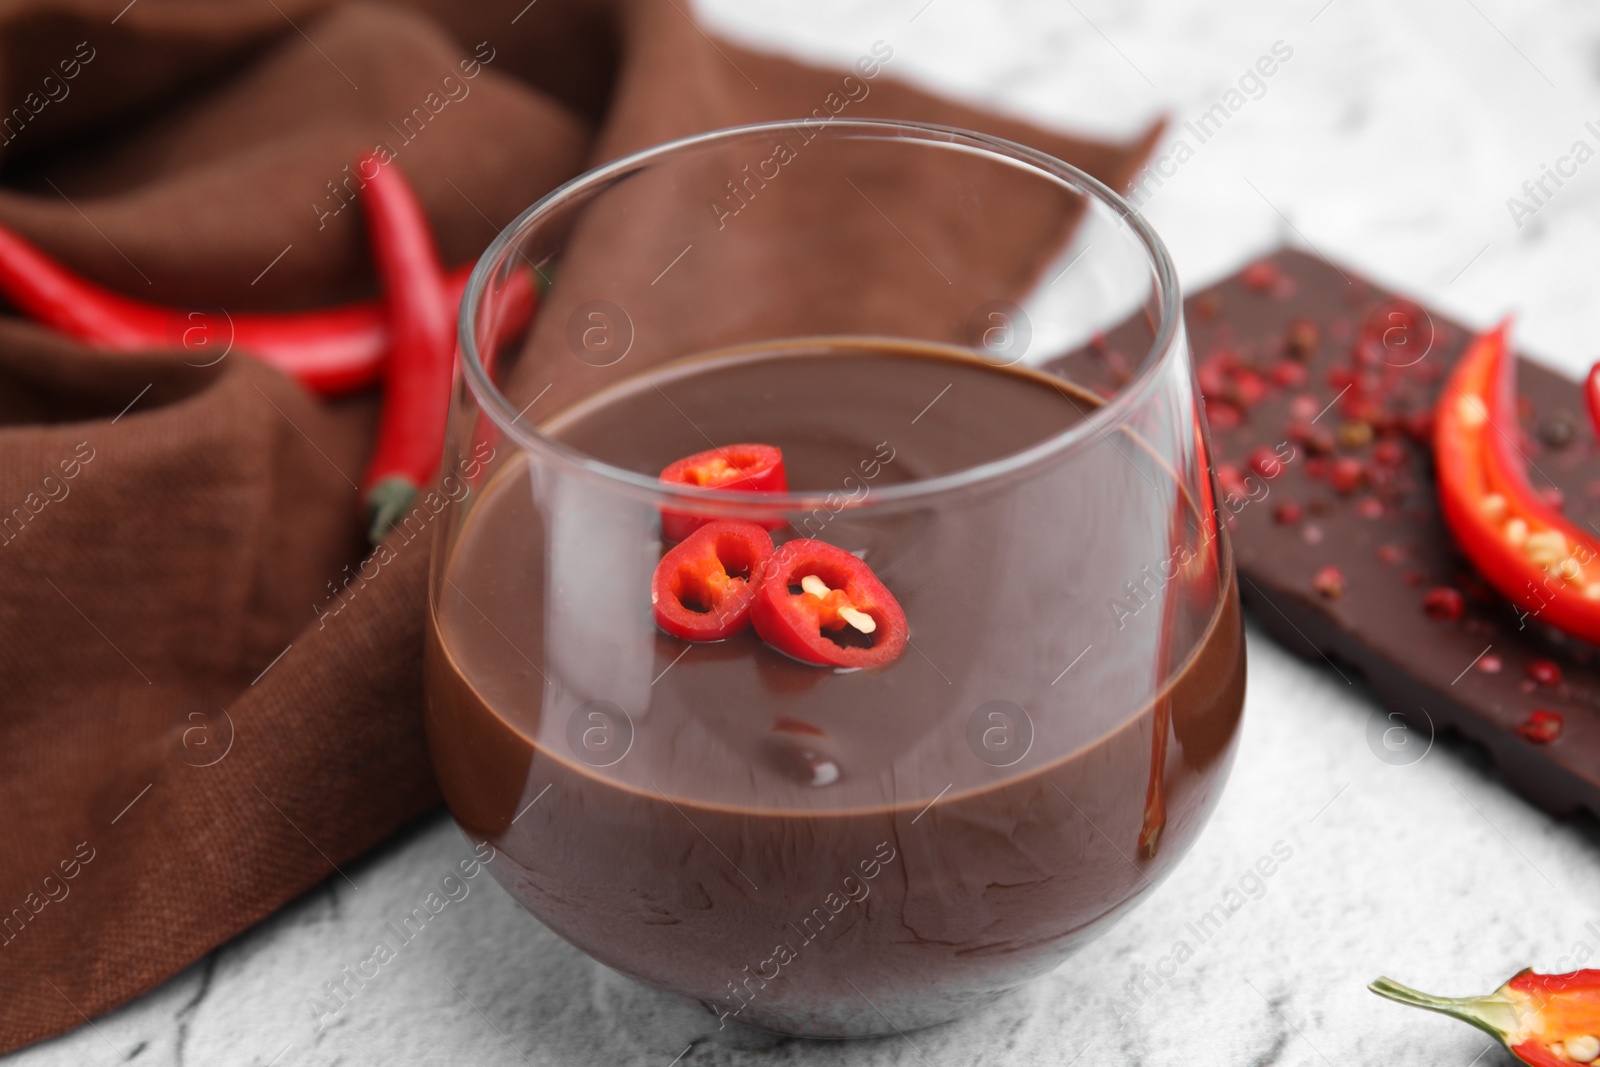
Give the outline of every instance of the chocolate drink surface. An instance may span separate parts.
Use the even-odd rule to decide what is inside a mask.
[[[886,668],[842,672],[782,656],[749,630],[717,643],[688,643],[655,630],[648,590],[661,545],[656,504],[546,474],[521,456],[494,471],[447,551],[428,641],[429,736],[442,789],[460,825],[497,846],[495,877],[550,929],[611,968],[700,1001],[725,1020],[815,1036],[890,1033],[947,1019],[1053,967],[1172,867],[1203,824],[1231,764],[1244,690],[1244,646],[1225,536],[1211,547],[1213,595],[1188,627],[1154,606],[1134,619],[1116,618],[1094,592],[1139,569],[1105,555],[1134,542],[1131,560],[1162,559],[1169,532],[1119,517],[1117,479],[1134,480],[1119,450],[1102,447],[1089,474],[1049,460],[899,506],[888,487],[976,468],[1034,448],[1078,424],[1098,402],[1054,379],[928,348],[842,343],[698,357],[623,384],[543,423],[542,432],[608,464],[653,476],[674,459],[718,445],[758,441],[783,449],[791,492],[836,492],[852,504],[790,513],[773,540],[813,537],[860,555],[906,610],[911,644]],[[1167,478],[1162,499],[1188,500]]]

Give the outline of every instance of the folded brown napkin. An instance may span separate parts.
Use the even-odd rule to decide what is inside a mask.
[[[16,318],[0,317],[0,1041],[2,1052],[80,1023],[142,992],[277,908],[439,802],[422,733],[420,669],[428,539],[399,544],[381,569],[365,563],[356,485],[373,437],[375,396],[326,403],[240,352],[205,367],[164,352],[133,357],[92,352]],[[692,21],[687,0],[363,3],[154,0],[48,0],[1,11],[0,218],[85,274],[141,298],[236,309],[308,307],[375,293],[363,229],[345,168],[358,151],[385,143],[425,201],[447,263],[468,262],[522,207],[587,166],[672,137],[726,125],[814,113],[899,117],[972,127],[1031,144],[1123,186],[1155,134],[1125,147],[1075,140],[946,101],[894,81],[893,41],[876,46],[883,70],[841,93],[843,71],[816,69],[716,40]]]

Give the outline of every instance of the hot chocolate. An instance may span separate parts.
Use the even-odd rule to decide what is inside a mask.
[[[747,630],[719,643],[685,643],[653,626],[648,581],[662,550],[657,506],[595,484],[597,473],[548,478],[520,455],[492,473],[443,555],[428,640],[429,734],[442,789],[459,823],[501,850],[494,874],[546,925],[600,961],[641,980],[697,998],[726,1020],[809,1034],[882,1034],[940,1021],[1052,967],[1167,870],[1197,833],[1227,774],[1244,692],[1244,648],[1225,537],[1200,548],[1213,592],[1198,622],[1177,622],[1181,576],[1150,596],[1160,606],[1131,619],[1106,610],[1100,586],[1115,594],[1124,575],[1103,574],[1098,538],[1132,542],[1129,558],[1152,564],[1171,557],[1170,540],[1206,526],[1171,478],[1161,487],[1147,469],[1107,473],[1183,500],[1180,533],[1118,528],[1116,493],[1074,474],[999,469],[947,501],[896,503],[887,487],[968,471],[1035,449],[1081,422],[1099,402],[1055,378],[926,347],[838,342],[697,357],[625,382],[542,424],[542,432],[609,464],[647,474],[717,444],[756,441],[782,448],[791,491],[834,494],[773,532],[774,541],[810,536],[859,555],[898,599],[909,623],[909,647],[889,666],[852,672],[796,662]]]

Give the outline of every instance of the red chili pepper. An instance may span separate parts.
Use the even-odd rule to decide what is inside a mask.
[[[655,623],[669,635],[694,641],[719,641],[748,627],[760,574],[774,551],[768,532],[754,523],[718,520],[703,525],[664,556],[656,568],[650,590]]]
[[[1476,339],[1453,372],[1437,402],[1435,424],[1435,453],[1440,509],[1461,550],[1491,585],[1539,620],[1582,639],[1600,642],[1600,543],[1550,505],[1530,484],[1517,444],[1519,433],[1515,401],[1515,365],[1505,345],[1509,323]]]
[[[677,460],[661,471],[660,479],[664,482],[701,488],[751,492],[783,492],[788,488],[781,450],[771,445],[746,443],[718,447]],[[668,541],[680,541],[710,519],[678,511],[663,509],[662,514],[662,535]]]
[[[805,663],[853,668],[884,667],[902,653],[908,641],[908,624],[899,603],[864,562],[838,547],[808,538],[791,541],[779,548],[764,569],[751,612],[751,620],[759,636],[778,650]]]
[[[394,343],[384,303],[380,300],[309,312],[231,313],[214,328],[225,338],[231,338],[236,349],[256,356],[293,379],[312,392],[325,397],[340,396],[379,383]],[[524,328],[532,316],[537,295],[530,282],[527,288],[535,299],[508,302],[500,327],[502,332]],[[470,263],[448,272],[444,278],[449,309],[453,312],[459,305],[474,264]],[[196,312],[172,311],[175,317],[191,319]],[[210,329],[209,320],[198,325]]]
[[[1385,998],[1462,1020],[1494,1036],[1522,1062],[1537,1067],[1567,1067],[1574,1062],[1588,1063],[1600,1056],[1600,970],[1584,970],[1561,975],[1539,975],[1526,968],[1487,997],[1444,998],[1427,995],[1382,977],[1367,988]]]
[[[31,319],[91,346],[111,351],[181,350],[199,354],[231,347],[254,354],[320,395],[337,395],[365,387],[377,381],[391,341],[382,302],[370,301],[310,312],[223,312],[169,307],[132,299],[104,288],[75,273],[9,229],[0,224],[0,294]],[[473,265],[467,264],[448,275],[452,308],[457,304]]]
[[[394,346],[385,370],[385,387],[375,450],[363,479],[363,498],[370,519],[369,539],[376,544],[408,509],[420,488],[432,480],[442,457],[454,363],[453,319],[442,271],[424,210],[414,191],[398,168],[369,153],[357,161],[357,171],[366,183],[361,196],[378,273],[383,283]]]

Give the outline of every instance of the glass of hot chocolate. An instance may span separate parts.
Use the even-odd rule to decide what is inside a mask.
[[[433,558],[427,647],[428,735],[443,794],[463,830],[497,848],[494,877],[543,924],[605,966],[703,1004],[718,1020],[811,1037],[889,1034],[952,1019],[1055,967],[1151,889],[1186,853],[1217,801],[1235,751],[1246,669],[1231,550],[1220,524],[1174,269],[1158,238],[1124,201],[1085,172],[1023,146],[959,130],[892,122],[810,120],[714,132],[641,152],[587,173],[533,205],[485,253],[467,290]]]

